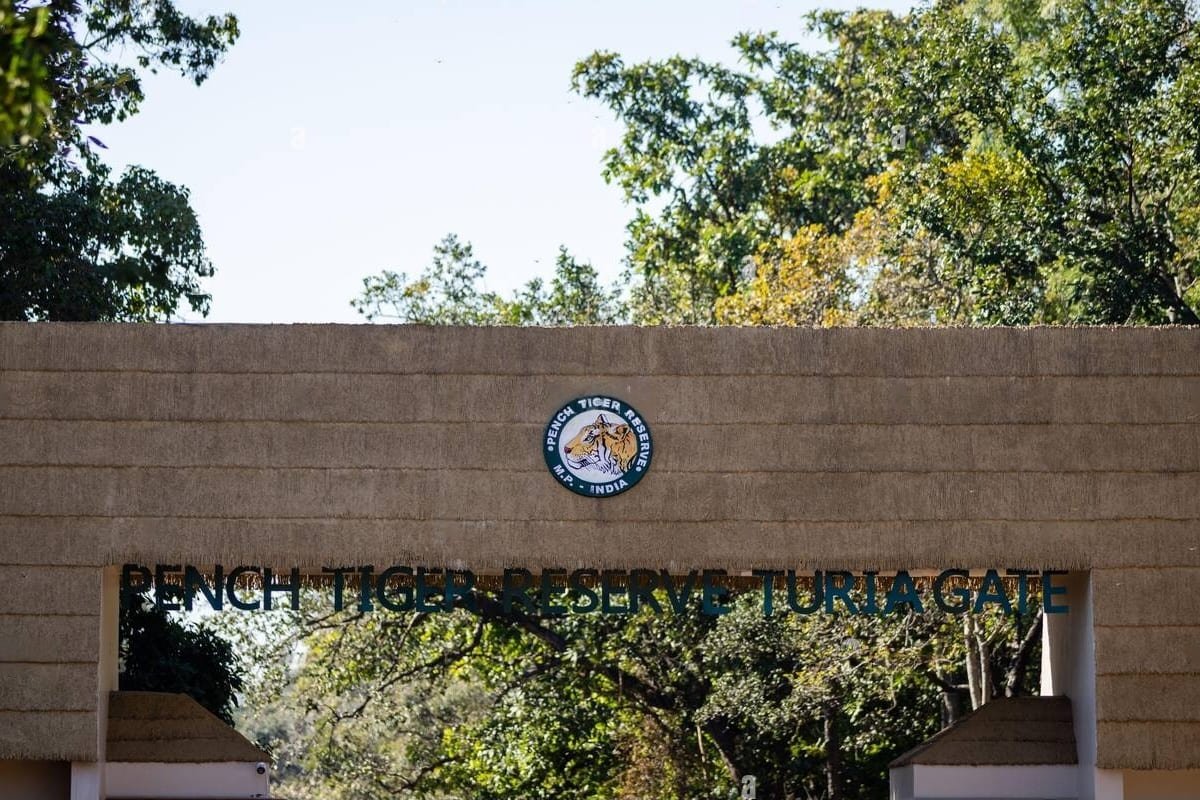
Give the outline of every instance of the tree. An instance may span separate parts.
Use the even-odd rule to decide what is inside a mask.
[[[744,325],[798,325],[828,327],[843,324],[853,319],[856,287],[849,237],[830,235],[818,224],[803,228],[781,243],[776,252],[759,266],[754,277],[743,281],[739,291],[715,300],[715,319],[721,324]]]
[[[141,73],[169,67],[201,84],[238,33],[236,19],[230,15],[194,19],[179,12],[171,1],[145,3],[134,0],[56,0],[46,3],[5,0],[0,9],[0,56],[4,57],[3,111],[0,115],[0,229],[0,319],[125,320],[134,321],[167,319],[186,301],[193,310],[206,314],[210,302],[199,281],[213,273],[187,191],[138,166],[114,180],[97,152],[105,147],[98,137],[85,133],[85,126],[121,121],[136,112],[142,100]]]
[[[435,246],[432,263],[415,278],[389,270],[363,279],[363,292],[350,304],[369,320],[388,319],[411,323],[465,325],[564,325],[611,324],[621,320],[624,312],[618,291],[602,288],[596,270],[589,264],[579,262],[562,246],[558,252],[555,273],[548,288],[541,279],[532,279],[509,300],[479,286],[486,273],[486,267],[475,258],[472,245],[450,234]]]
[[[547,288],[540,278],[531,279],[518,293],[507,306],[506,321],[514,324],[555,326],[616,324],[624,321],[626,313],[619,289],[605,289],[601,284],[597,272],[590,264],[577,261],[565,247],[560,247],[556,260],[555,272]]]
[[[169,615],[144,595],[133,597],[122,607],[119,626],[120,688],[127,691],[148,691],[186,693],[225,722],[232,724],[238,694],[243,688],[243,681],[236,669],[237,662],[231,643],[208,628],[185,625]]]
[[[907,26],[903,55],[911,71],[885,70],[883,83],[897,116],[916,121],[914,147],[900,159],[897,199],[903,216],[944,244],[948,261],[960,264],[959,278],[972,300],[964,321],[1128,323],[1196,322],[1196,271],[1192,213],[1200,180],[1191,123],[1197,104],[1194,16],[1186,3],[1151,0],[1129,4],[1076,0],[1046,8],[1035,22],[1020,2],[989,9],[949,6],[928,11]],[[956,54],[948,65],[944,53]]]
[[[782,217],[810,223],[800,198],[772,194],[770,187],[785,184],[781,160],[773,150],[754,143],[753,77],[693,59],[672,58],[663,62],[627,67],[617,54],[597,52],[576,67],[572,83],[581,94],[603,100],[627,126],[621,146],[606,153],[604,178],[621,186],[627,200],[638,208],[629,225],[629,263],[641,281],[633,298],[636,317],[647,322],[711,322],[715,300],[736,290],[744,266],[762,240],[785,233]],[[774,195],[782,207],[776,219],[764,212],[763,199]],[[661,207],[656,215],[646,209],[656,204]]]
[[[14,0],[1,0],[0,5],[0,127],[0,148],[6,149],[27,144],[42,132],[51,113],[51,104],[48,59],[53,48],[50,33],[50,8],[43,6],[31,7],[18,5]]]
[[[636,212],[629,226],[628,261],[636,279],[634,314],[643,321],[718,322],[719,300],[747,290],[761,298],[764,283],[795,281],[788,242],[818,229],[827,237],[857,236],[849,263],[845,247],[829,247],[823,274],[843,272],[854,281],[853,314],[845,314],[843,292],[801,301],[793,325],[825,318],[811,307],[832,302],[829,322],[868,323],[1196,322],[1200,298],[1196,235],[1200,158],[1192,131],[1200,105],[1195,16],[1184,0],[1074,0],[1042,6],[999,0],[991,3],[942,2],[899,16],[873,11],[814,13],[809,24],[832,44],[827,52],[812,55],[774,34],[741,35],[734,42],[743,71],[679,58],[629,66],[612,53],[596,53],[576,66],[575,89],[606,104],[627,127],[622,143],[606,156],[605,177],[621,186]]]
[[[763,618],[757,589],[741,594],[724,617],[705,616],[695,601],[679,616],[645,609],[627,616],[551,615],[518,607],[506,609],[493,592],[477,590],[452,613],[310,611],[258,644],[257,662],[297,664],[287,681],[272,675],[251,689],[251,704],[265,713],[242,720],[263,744],[284,755],[285,791],[297,797],[646,798],[726,798],[745,776],[755,776],[760,797],[854,797],[886,792],[888,759],[937,730],[940,690],[917,670],[933,620],[910,614],[891,618],[824,615]],[[301,705],[307,713],[280,724],[279,708]]]
[[[790,613],[764,618],[759,587],[736,591],[725,616],[704,616],[695,594],[682,612],[672,615],[667,596],[628,615],[560,614],[503,603],[494,590],[476,588],[451,611],[329,611],[329,593],[312,592],[301,614],[286,613],[273,631],[258,617],[240,631],[254,663],[271,666],[251,683],[241,726],[277,756],[282,791],[299,798],[612,798],[680,800],[726,797],[752,775],[761,797],[822,798],[881,796],[887,791],[887,762],[932,734],[943,721],[940,711],[963,667],[962,620],[942,614],[900,611],[874,616]],[[1036,641],[995,614],[970,619],[989,638],[988,662],[976,664],[996,687],[1005,685],[1002,650]],[[1009,694],[1030,691],[1028,674],[1007,676]],[[787,608],[787,593],[775,594],[775,609]]]

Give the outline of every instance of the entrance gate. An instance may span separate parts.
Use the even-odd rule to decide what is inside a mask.
[[[1070,620],[1047,626],[1046,688],[1072,698],[1082,797],[1152,796],[1200,776],[1200,666],[1200,329],[1048,329],[834,330],[573,328],[565,329],[0,323],[0,777],[71,762],[73,796],[104,796],[109,693],[115,686],[117,568],[123,564],[437,564],[480,572],[551,568],[939,570],[953,566],[1073,570]],[[541,442],[548,417],[575,397],[624,397],[654,429],[654,468],[631,490],[598,499],[563,490],[547,468]]]

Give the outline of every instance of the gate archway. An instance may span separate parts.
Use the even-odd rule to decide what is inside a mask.
[[[428,563],[488,571],[586,565],[594,568],[932,570],[958,565],[1065,569],[1081,573],[1086,615],[1071,617],[1077,628],[1048,635],[1064,691],[1074,694],[1079,771],[1097,795],[1183,778],[1200,764],[1200,446],[1200,331],[1193,329],[786,330],[589,328],[551,329],[301,326],[4,324],[0,326],[0,582],[0,674],[0,760],[75,763],[80,787],[92,774],[101,797],[109,688],[113,688],[115,566],[126,563]],[[599,500],[564,492],[547,471],[539,441],[551,412],[573,398],[594,393],[625,398],[649,420],[655,435],[654,469],[633,490]]]

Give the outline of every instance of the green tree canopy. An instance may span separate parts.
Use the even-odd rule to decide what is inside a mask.
[[[829,42],[829,49],[813,55],[776,34],[743,34],[734,40],[739,70],[682,57],[630,66],[613,53],[596,53],[577,65],[575,89],[607,105],[626,127],[624,139],[605,158],[605,176],[620,186],[636,211],[629,225],[628,261],[636,278],[634,315],[646,321],[787,321],[786,314],[736,300],[725,318],[719,300],[743,293],[755,278],[788,294],[814,287],[826,297],[800,297],[783,304],[801,310],[791,324],[819,321],[904,324],[1078,322],[1196,322],[1200,299],[1197,230],[1200,153],[1194,131],[1200,110],[1195,11],[1183,0],[1070,0],[1045,4],[999,0],[992,3],[939,2],[900,16],[874,11],[814,13],[809,25]],[[850,237],[849,246],[830,246],[811,280],[812,252],[788,245],[796,235]],[[829,293],[829,276],[853,290]]]
[[[0,4],[0,148],[8,149],[16,145],[27,145],[44,131],[51,113],[51,88],[48,65],[54,46],[49,7],[19,4],[14,0],[3,0]]]
[[[137,111],[143,99],[142,73],[168,67],[201,84],[238,33],[236,19],[230,15],[193,18],[181,13],[171,1],[147,3],[136,0],[53,0],[47,3],[0,0],[0,69],[4,69],[0,98],[0,220],[0,319],[153,320],[169,318],[185,300],[192,310],[207,313],[209,299],[199,281],[213,273],[187,191],[140,167],[131,167],[115,180],[98,153],[105,146],[89,127],[124,120]]]
[[[473,246],[450,233],[435,246],[431,263],[415,278],[389,270],[363,279],[363,291],[350,304],[369,320],[382,320],[426,324],[474,325],[583,325],[610,324],[621,321],[625,313],[619,290],[605,289],[592,265],[579,262],[562,246],[558,251],[554,274],[548,284],[540,278],[532,279],[509,299],[481,287],[487,268],[475,257]]]
[[[758,589],[741,594],[724,616],[704,616],[696,599],[680,614],[643,609],[629,615],[555,614],[503,604],[488,590],[475,590],[454,612],[328,612],[328,595],[306,612],[292,615],[265,637],[260,631],[244,636],[256,663],[277,665],[253,683],[243,726],[278,758],[282,793],[299,798],[483,798],[487,800],[619,798],[677,800],[730,797],[746,775],[755,776],[759,797],[850,798],[886,795],[888,760],[931,735],[942,724],[942,690],[964,667],[959,624],[937,614],[860,617],[826,614],[763,617]],[[1005,660],[1029,637],[1009,619],[989,616],[984,622],[992,649],[986,663],[1002,693]],[[1023,674],[1010,690],[1027,691],[1029,676]]]
[[[244,688],[243,680],[237,670],[238,662],[231,643],[211,629],[181,622],[156,605],[148,595],[132,596],[121,609],[119,627],[120,688],[125,691],[147,691],[185,693],[223,720],[232,724],[238,693]]]

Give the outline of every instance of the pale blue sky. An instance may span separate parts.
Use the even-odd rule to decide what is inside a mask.
[[[729,61],[734,56],[727,42],[740,30],[775,30],[804,42],[803,14],[816,6],[854,8],[862,2],[787,3],[782,0],[599,2],[459,2],[454,0],[311,2],[307,0],[180,0],[190,13],[231,10],[239,16],[243,36],[202,88],[167,73],[146,81],[148,99],[139,116],[101,132],[111,164],[140,163],[189,188],[218,274],[206,284],[214,297],[209,322],[361,322],[349,305],[365,276],[386,268],[416,273],[427,263],[434,243],[450,231],[473,243],[489,270],[488,287],[506,292],[536,275],[549,275],[559,243],[595,265],[606,278],[620,274],[625,225],[632,212],[600,175],[602,152],[617,142],[622,130],[605,108],[569,92],[573,63],[597,49],[615,50],[631,62],[679,53]],[[893,0],[874,4],[903,9],[909,4]]]

